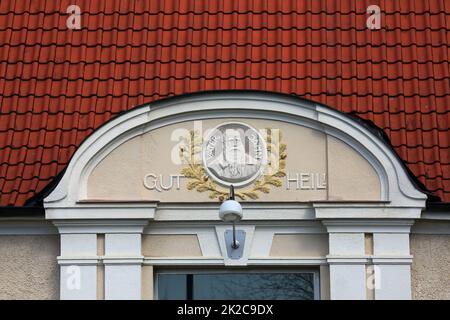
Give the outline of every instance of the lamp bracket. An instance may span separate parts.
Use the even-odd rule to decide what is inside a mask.
[[[228,258],[233,259],[239,259],[242,257],[245,244],[246,231],[242,230],[236,230],[235,233],[236,240],[239,244],[239,247],[235,249],[232,247],[233,243],[233,230],[226,230],[225,233],[225,242]]]

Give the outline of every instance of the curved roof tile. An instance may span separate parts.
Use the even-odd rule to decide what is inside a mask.
[[[450,4],[444,0],[401,0],[395,1],[373,0],[234,1],[178,0],[154,1],[75,1],[81,9],[81,30],[68,30],[66,10],[74,1],[12,0],[0,2],[0,204],[22,206],[28,199],[41,190],[63,169],[82,140],[108,119],[135,106],[169,96],[207,90],[252,89],[294,94],[370,120],[385,131],[398,154],[426,187],[443,201],[450,202],[450,66]],[[366,29],[367,7],[374,4],[382,8],[382,30]]]

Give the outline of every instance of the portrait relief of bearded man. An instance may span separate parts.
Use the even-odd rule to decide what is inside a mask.
[[[244,127],[234,126],[230,126],[216,132],[213,139],[214,143],[207,144],[206,167],[215,176],[229,183],[238,183],[246,180],[257,174],[261,167],[262,155],[258,151],[258,146],[262,141],[257,133],[253,133]]]

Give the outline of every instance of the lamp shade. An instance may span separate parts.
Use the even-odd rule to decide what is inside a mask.
[[[219,211],[219,216],[222,221],[227,222],[237,222],[241,220],[243,216],[242,209],[240,203],[234,200],[225,200],[221,205]]]

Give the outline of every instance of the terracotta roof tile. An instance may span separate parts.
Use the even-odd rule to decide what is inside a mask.
[[[296,95],[326,104],[344,112],[355,112],[385,130],[397,152],[424,184],[444,201],[450,201],[449,119],[450,115],[450,31],[450,9],[445,0],[414,0],[384,1],[380,0],[268,1],[188,1],[184,0],[152,1],[76,1],[82,10],[80,30],[66,30],[66,8],[72,1],[0,1],[0,205],[22,205],[65,167],[79,143],[96,128],[116,114],[143,103],[174,95],[206,90],[251,89],[273,91]],[[366,29],[367,6],[377,3],[382,9],[382,31]]]

